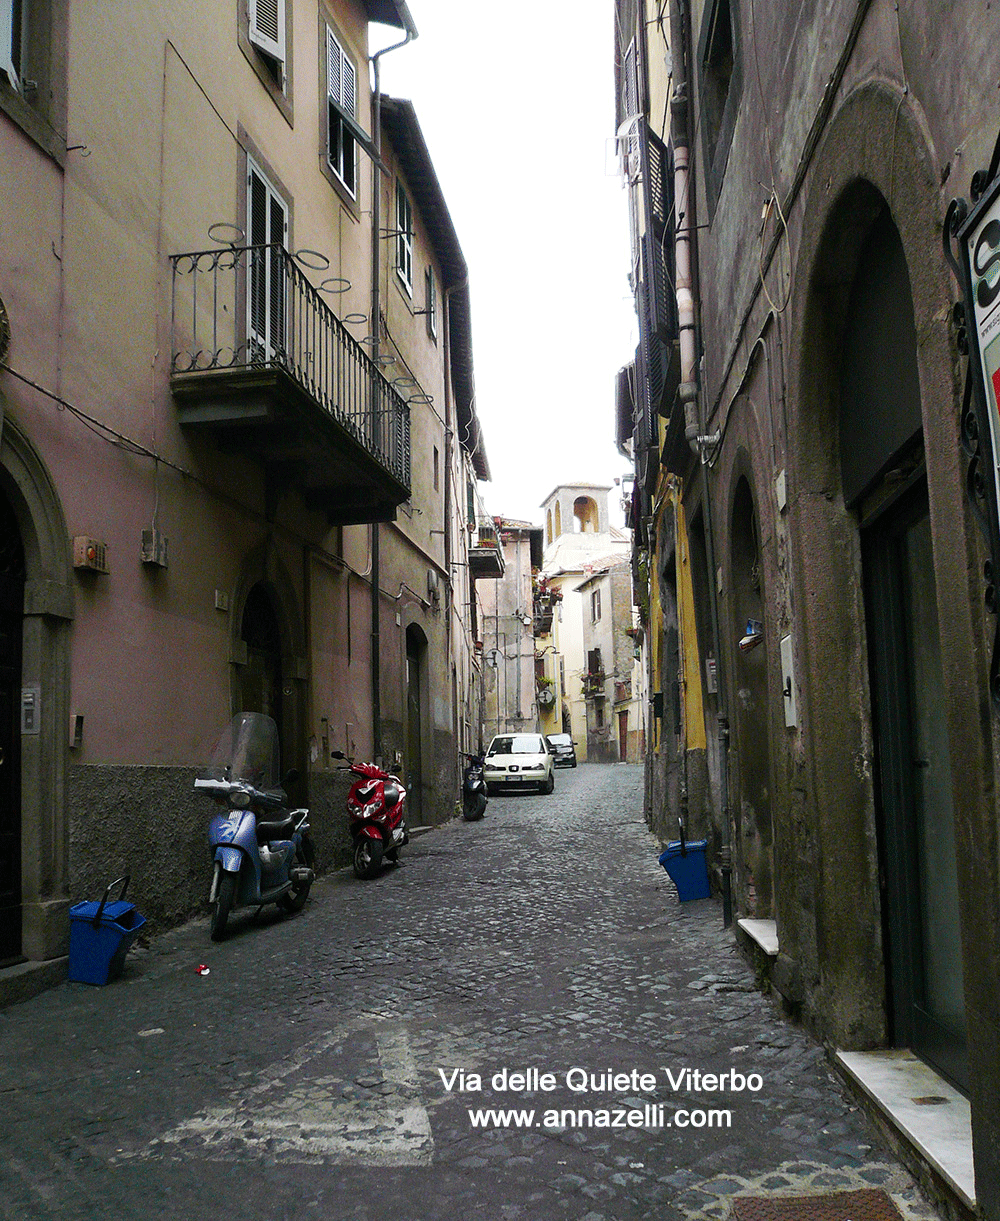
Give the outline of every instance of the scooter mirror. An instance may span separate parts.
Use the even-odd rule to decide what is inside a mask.
[[[345,759],[346,755],[342,752],[338,750],[331,751],[331,757],[339,759]]]

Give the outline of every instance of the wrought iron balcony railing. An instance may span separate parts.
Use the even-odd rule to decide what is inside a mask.
[[[278,245],[254,245],[172,255],[172,340],[171,373],[173,381],[189,384],[200,375],[217,380],[227,374],[277,371],[290,379],[320,409],[339,424],[372,458],[408,492],[410,484],[410,408],[300,270],[289,251]]]

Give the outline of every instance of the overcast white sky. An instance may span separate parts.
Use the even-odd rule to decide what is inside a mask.
[[[629,262],[626,199],[614,162],[613,7],[611,0],[509,0],[500,6],[484,0],[409,0],[419,39],[381,59],[382,88],[387,95],[412,99],[470,269],[477,406],[493,480],[480,486],[489,512],[542,524],[541,501],[560,483],[587,482],[609,484],[629,468],[614,444],[614,380],[618,369],[633,357],[638,333],[627,278]],[[373,30],[372,47],[399,40],[397,32]],[[616,489],[609,498],[612,523],[623,523]]]

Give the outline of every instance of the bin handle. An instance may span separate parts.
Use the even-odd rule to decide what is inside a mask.
[[[683,820],[678,816],[678,822],[680,843],[681,855],[686,857],[686,847]]]
[[[114,887],[121,883],[122,886],[118,901],[123,901],[130,879],[130,875],[125,875],[109,884],[105,891],[96,913],[93,919],[93,924],[95,928],[99,926],[100,920],[105,906],[108,900],[110,894]]]

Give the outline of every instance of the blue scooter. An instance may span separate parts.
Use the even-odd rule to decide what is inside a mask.
[[[227,813],[214,816],[208,830],[214,865],[210,895],[212,941],[223,939],[231,910],[243,904],[259,909],[274,902],[288,912],[297,912],[305,905],[315,874],[313,869],[314,849],[308,834],[308,809],[285,810],[286,796],[279,783],[278,727],[271,718],[255,712],[238,714],[222,736],[205,777],[196,779],[193,787],[228,807]],[[297,778],[293,769],[285,780]]]

